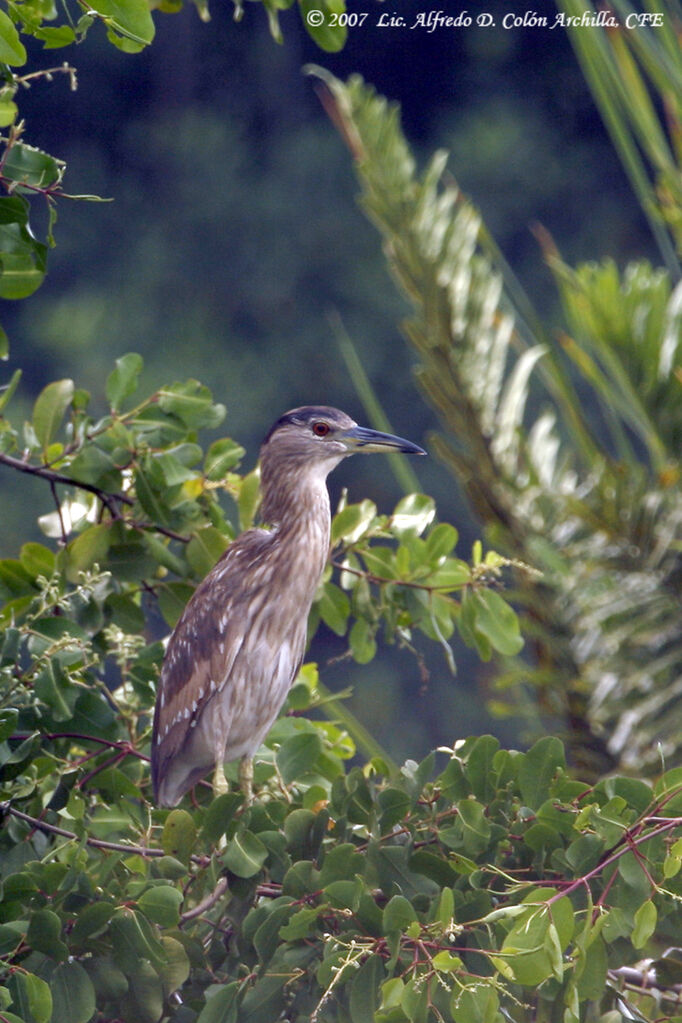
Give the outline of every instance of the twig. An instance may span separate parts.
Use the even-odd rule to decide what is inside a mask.
[[[182,914],[180,920],[180,926],[200,916],[206,911],[211,908],[221,899],[228,887],[228,881],[226,877],[221,877],[213,891],[192,909]]]
[[[392,579],[385,577],[379,576],[369,571],[355,568],[331,558],[330,563],[341,571],[366,579],[370,582],[379,585],[392,585],[411,588],[429,592],[441,593],[444,597],[448,591],[457,588],[450,585],[433,585],[400,579]],[[463,586],[468,584],[464,583]]]
[[[133,499],[127,495],[119,492],[108,493],[95,485],[80,481],[55,471],[43,465],[35,465],[7,454],[0,452],[0,463],[17,470],[49,481],[56,501],[56,496],[54,488],[57,483],[73,487],[95,495],[107,509],[114,520],[121,520],[122,516],[116,505],[116,501],[131,508],[135,503]],[[188,543],[191,538],[172,530],[157,523],[147,523],[134,520],[127,520],[127,524],[139,531],[153,530],[179,542]],[[61,511],[58,505],[61,526],[64,533],[64,525],[61,515]]]
[[[125,494],[115,492],[110,494],[95,485],[79,481],[50,469],[44,466],[34,465],[5,453],[0,453],[0,462],[18,471],[37,476],[53,482],[72,486],[93,494],[98,497],[114,517],[119,517],[116,509],[112,507],[113,501],[117,501],[130,506],[134,505],[134,501]]]
[[[599,863],[595,868],[560,890],[557,894],[547,900],[546,905],[550,905],[582,886],[586,885],[588,881],[602,873],[605,868],[615,862],[627,853],[633,851],[632,846],[638,846],[677,827],[682,827],[682,817],[669,818],[666,823],[652,830],[633,839],[628,832],[624,838],[624,845]]]
[[[35,829],[75,841],[80,841],[79,836],[75,833],[30,816],[16,809],[8,802],[0,803],[0,815],[9,814],[29,824]],[[157,858],[163,857],[165,853],[163,849],[139,846],[122,843],[117,843],[86,837],[84,842],[89,846],[115,852],[140,855],[144,857]],[[209,861],[208,857],[192,855],[189,859],[200,866],[206,866]]]

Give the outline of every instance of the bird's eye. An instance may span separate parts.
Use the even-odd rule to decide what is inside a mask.
[[[330,431],[330,427],[327,423],[320,421],[313,423],[312,428],[313,433],[319,437],[323,437],[328,435]]]

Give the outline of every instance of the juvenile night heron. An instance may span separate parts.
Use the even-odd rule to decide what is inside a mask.
[[[272,427],[261,448],[261,519],[268,528],[249,529],[232,542],[190,599],[168,643],[157,694],[152,741],[152,775],[155,799],[160,805],[175,806],[186,792],[212,769],[215,793],[227,790],[223,762],[240,759],[240,781],[247,801],[251,799],[252,757],[275,720],[301,664],[305,648],[308,614],[328,557],[330,537],[330,507],[325,478],[343,458],[356,453],[385,452],[425,453],[420,447],[401,438],[358,426],[349,416],[334,408],[308,405],[286,413]]]

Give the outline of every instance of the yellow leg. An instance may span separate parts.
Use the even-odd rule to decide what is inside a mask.
[[[228,792],[228,783],[225,774],[224,767],[222,761],[219,761],[215,767],[212,784],[214,798]]]
[[[247,755],[241,758],[239,766],[239,784],[245,799],[245,805],[250,805],[253,801],[253,759]]]

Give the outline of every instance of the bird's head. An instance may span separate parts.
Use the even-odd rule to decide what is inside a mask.
[[[305,406],[285,413],[271,428],[261,448],[261,460],[278,464],[319,465],[328,472],[345,457],[353,454],[379,452],[384,453],[397,452],[424,455],[425,451],[413,443],[402,438],[375,430],[359,426],[346,414],[335,408],[324,406]]]

